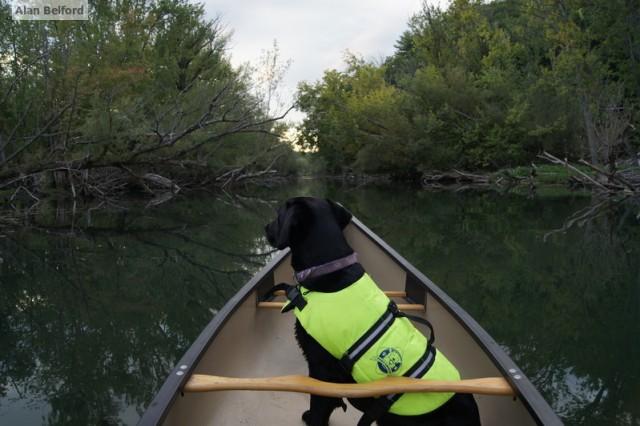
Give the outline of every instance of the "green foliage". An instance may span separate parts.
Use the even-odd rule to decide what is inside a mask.
[[[552,164],[537,164],[535,168],[535,174],[533,180],[537,186],[550,185],[566,185],[570,177],[578,175],[577,173],[564,166]],[[530,166],[520,166],[512,168],[499,170],[493,176],[494,181],[500,177],[531,178],[532,167]],[[593,170],[585,166],[579,165],[576,167],[583,173],[595,178]]]
[[[316,152],[305,152],[299,151],[295,153],[295,172],[301,176],[324,176],[327,172],[327,166],[323,158]]]
[[[145,0],[140,2],[103,0],[93,1],[90,20],[82,22],[60,21],[16,22],[6,15],[5,0],[0,0],[2,6],[0,40],[0,178],[15,175],[17,170],[31,172],[30,168],[74,163],[79,169],[124,164],[142,169],[185,161],[206,167],[223,169],[238,164],[240,154],[257,155],[287,148],[279,144],[274,120],[254,90],[250,73],[232,66],[227,55],[228,37],[218,19],[207,20],[203,5],[191,3],[187,0]],[[227,156],[219,156],[220,145],[224,143]]]
[[[563,3],[548,1],[525,3],[511,0],[488,3],[478,1],[461,0],[453,2],[445,12],[427,5],[409,21],[409,27],[397,41],[395,54],[379,65],[348,57],[346,71],[328,70],[320,82],[300,84],[298,96],[299,108],[308,114],[300,129],[302,146],[317,149],[334,171],[352,168],[366,172],[385,172],[404,175],[426,170],[451,168],[494,169],[529,163],[542,149],[575,158],[593,150],[600,152],[595,159],[606,161],[605,151],[620,155],[622,149],[607,147],[625,141],[628,152],[640,139],[631,123],[637,121],[640,90],[640,16],[633,2],[617,1],[603,5],[579,0]],[[607,139],[602,134],[612,122],[620,124],[620,132]]]

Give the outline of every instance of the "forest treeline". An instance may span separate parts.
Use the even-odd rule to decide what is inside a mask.
[[[299,85],[297,106],[308,115],[299,128],[299,145],[318,152],[332,172],[388,173],[399,177],[412,177],[433,169],[493,170],[528,163],[544,150],[569,159],[586,158],[591,164],[613,166],[621,158],[637,160],[640,132],[638,127],[640,91],[640,2],[636,0],[589,1],[585,0],[507,0],[491,2],[456,0],[445,11],[426,5],[410,21],[407,29],[397,41],[395,53],[384,61],[370,62],[348,53],[345,71],[327,70],[320,81]]]
[[[228,35],[219,19],[207,19],[202,5],[184,0],[91,0],[89,21],[13,21],[8,1],[0,0],[0,189],[10,193],[18,189],[37,199],[39,193],[61,190],[68,194],[102,197],[134,188],[149,192],[174,191],[185,185],[221,184],[268,173],[275,167],[286,170],[293,154],[290,146],[280,142],[279,136],[284,127],[277,121],[285,114],[270,104],[282,70],[276,50],[270,53],[264,65],[272,68],[264,70],[232,66],[229,57]]]

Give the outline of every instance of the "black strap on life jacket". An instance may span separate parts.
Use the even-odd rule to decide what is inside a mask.
[[[275,292],[280,290],[284,290],[287,298],[290,302],[282,308],[282,313],[287,312],[297,307],[301,311],[307,304],[307,302],[302,296],[299,286],[295,286],[284,283],[279,283],[271,288],[264,296],[264,300],[268,300],[270,298],[274,296]]]
[[[394,301],[390,300],[387,309],[371,327],[349,348],[340,360],[340,363],[343,369],[350,374],[355,364],[360,358],[365,353],[379,340],[394,322],[395,318],[401,317],[405,317],[416,322],[426,325],[430,330],[430,335],[428,339],[428,346],[430,347],[434,344],[435,337],[432,325],[426,319],[419,317],[406,314],[400,311]]]
[[[433,326],[429,321],[424,318],[417,316],[413,315],[409,315],[405,313],[400,311],[395,303],[392,300],[391,302],[393,305],[393,312],[396,317],[403,317],[415,322],[422,324],[428,327],[430,331],[430,334],[428,338],[428,346],[432,346],[435,340],[435,336]]]
[[[430,333],[424,354],[416,361],[412,367],[402,375],[406,377],[417,378],[423,377],[431,367],[435,359],[436,352],[433,344],[435,340],[435,335],[432,326],[429,321],[423,318],[411,315],[407,315],[399,310],[395,302],[390,301],[387,309],[373,325],[354,343],[340,360],[340,364],[345,371],[351,374],[353,367],[363,354],[375,344],[389,328],[397,317],[404,317],[416,322],[426,325],[430,329]],[[390,409],[390,407],[404,394],[400,393],[383,396],[376,399],[376,403],[364,412],[358,423],[358,426],[369,426]]]
[[[375,403],[365,411],[359,420],[357,426],[369,426],[387,412],[396,401],[404,394],[402,393],[397,393],[379,397],[375,399]],[[433,364],[435,360],[436,352],[434,347],[429,343],[424,353],[414,364],[409,370],[403,374],[404,377],[417,378],[421,378],[426,374]]]

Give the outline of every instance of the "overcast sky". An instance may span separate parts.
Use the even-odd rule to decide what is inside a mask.
[[[421,9],[422,0],[228,0],[204,0],[205,8],[209,17],[220,15],[224,25],[233,32],[230,49],[232,62],[237,65],[247,62],[257,63],[263,51],[271,48],[273,40],[277,40],[283,58],[293,61],[284,79],[284,96],[291,99],[298,82],[303,80],[314,81],[321,78],[324,70],[330,68],[341,69],[344,54],[347,49],[368,59],[378,59],[392,54],[395,42],[407,27],[408,18]],[[430,0],[429,4],[448,4],[445,0]],[[300,114],[293,114],[290,119],[300,120]]]

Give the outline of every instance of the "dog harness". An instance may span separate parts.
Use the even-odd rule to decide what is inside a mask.
[[[401,376],[434,380],[458,380],[460,376],[457,370],[440,351],[433,346],[434,336],[432,327],[425,319],[407,315],[399,311],[397,307],[377,286],[366,272],[358,281],[340,291],[324,293],[310,290],[301,285],[295,287],[281,284],[276,287],[285,289],[290,302],[283,308],[283,312],[293,309],[295,315],[305,330],[325,349],[336,358],[358,384],[381,379],[387,376]],[[366,412],[359,424],[370,424],[386,411],[394,414],[412,416],[430,412],[438,408],[452,397],[454,393],[409,393],[382,396],[375,412]],[[409,318],[427,325],[431,331],[429,340],[410,322]]]

